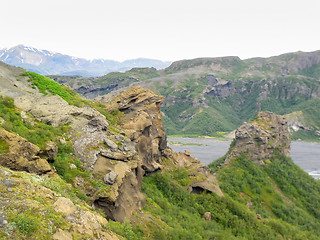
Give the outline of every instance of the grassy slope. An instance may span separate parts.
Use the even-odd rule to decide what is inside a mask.
[[[319,218],[320,190],[320,183],[311,177],[298,167],[289,159],[283,156],[276,156],[270,160],[266,161],[266,167],[259,167],[246,159],[245,155],[233,160],[228,167],[220,169],[217,173],[225,197],[220,197],[215,194],[204,193],[199,195],[189,193],[185,188],[189,181],[188,170],[175,169],[168,171],[154,174],[143,179],[143,191],[147,196],[147,202],[143,210],[143,214],[148,215],[147,219],[137,215],[135,223],[122,225],[111,221],[110,228],[114,231],[130,239],[290,239],[320,239],[320,222]],[[212,221],[205,221],[202,216],[206,212],[212,212]]]

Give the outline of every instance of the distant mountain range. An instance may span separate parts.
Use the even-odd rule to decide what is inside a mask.
[[[77,75],[89,77],[90,76],[101,76],[113,71],[122,72],[138,67],[153,67],[157,69],[162,69],[168,67],[172,62],[164,62],[159,60],[143,58],[128,60],[121,62],[112,60],[100,59],[89,60],[81,58],[78,58],[63,54],[29,47],[23,45],[19,45],[8,49],[0,49],[0,60],[8,64],[24,68],[30,71],[36,72],[45,75],[59,74],[60,75]]]

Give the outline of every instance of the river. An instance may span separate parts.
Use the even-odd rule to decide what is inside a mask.
[[[186,145],[169,144],[170,147],[177,152],[183,152],[188,149],[191,153],[191,156],[198,158],[202,163],[208,164],[220,157],[224,155],[228,150],[231,141],[220,141],[215,139],[209,138],[183,138],[169,137],[168,140],[170,142],[186,144]],[[291,157],[293,161],[305,171],[311,175],[315,178],[320,179],[320,144],[316,143],[312,143],[297,141],[291,143]]]

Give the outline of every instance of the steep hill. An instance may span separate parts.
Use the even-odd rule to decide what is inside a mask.
[[[139,85],[150,89],[165,97],[162,109],[164,115],[164,123],[168,134],[201,135],[217,136],[221,132],[229,132],[239,127],[242,122],[250,120],[260,111],[270,111],[280,114],[290,114],[293,137],[311,140],[319,140],[320,121],[319,117],[320,89],[320,51],[306,53],[302,52],[290,53],[268,58],[257,58],[242,60],[237,57],[209,58],[203,58],[174,62],[168,68],[159,71],[151,68],[133,69],[124,73],[111,73],[105,76],[94,78],[51,76],[54,80],[66,84],[79,93],[91,98],[130,86]]]
[[[261,112],[251,122],[243,124],[235,133],[236,137],[226,155],[209,166],[200,163],[188,153],[176,153],[168,147],[160,110],[164,98],[140,87],[129,88],[113,97],[105,96],[98,102],[89,101],[67,88],[46,77],[1,63],[0,68],[1,95],[0,104],[0,239],[7,239],[167,239],[320,239],[319,207],[320,187],[319,182],[300,169],[287,156],[291,145],[286,118],[269,112]]]
[[[159,60],[149,59],[143,58],[128,60],[121,62],[110,60],[101,59],[87,60],[82,58],[78,58],[59,53],[57,53],[45,50],[41,50],[31,47],[20,45],[7,49],[0,49],[0,61],[3,61],[11,65],[24,68],[30,71],[48,75],[51,74],[74,75],[87,76],[99,76],[116,71],[124,71],[129,70],[134,67],[154,67],[158,69],[161,69],[169,66],[170,62],[163,62]]]

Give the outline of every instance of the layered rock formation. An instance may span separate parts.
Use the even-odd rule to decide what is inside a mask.
[[[165,130],[162,121],[162,116],[160,110],[160,106],[163,101],[163,97],[155,94],[151,91],[140,87],[134,87],[121,93],[110,101],[103,99],[102,100],[106,105],[109,112],[115,109],[119,109],[123,114],[120,125],[124,130],[129,139],[136,144],[137,151],[139,156],[142,161],[142,168],[147,172],[152,172],[160,169],[161,153],[167,146]]]
[[[106,110],[110,112],[117,110],[122,111],[122,115],[120,124],[126,136],[134,145],[136,153],[133,157],[128,159],[124,157],[117,159],[116,150],[111,150],[116,147],[111,143],[107,143],[110,147],[109,155],[102,153],[98,159],[95,166],[95,172],[100,174],[108,172],[105,178],[109,183],[112,174],[114,177],[111,197],[103,197],[96,200],[95,204],[104,209],[107,215],[114,219],[121,221],[130,217],[132,212],[140,208],[144,199],[141,190],[142,176],[159,170],[165,168],[169,170],[176,167],[184,168],[188,168],[193,180],[188,187],[192,193],[213,192],[223,196],[215,177],[208,167],[201,163],[196,159],[182,153],[176,153],[171,149],[167,147],[167,142],[166,135],[162,121],[162,115],[160,111],[160,104],[164,101],[162,97],[155,94],[151,91],[140,87],[133,87],[112,98],[105,97],[101,99],[107,107]],[[124,148],[128,146],[128,142],[124,142]]]
[[[244,123],[241,127],[236,130],[235,135],[235,145],[233,146],[229,155],[227,158],[225,163],[228,163],[232,158],[240,155],[244,153],[249,160],[256,161],[262,159],[268,159],[272,157],[275,153],[285,154],[283,155],[289,156],[290,152],[290,136],[288,128],[287,120],[285,117],[277,115],[271,112],[260,112],[256,118],[252,122],[248,123]]]
[[[25,171],[40,174],[50,173],[48,172],[54,173],[51,167],[45,159],[39,157],[40,152],[40,148],[21,137],[0,128],[0,141],[2,146],[7,146],[3,149],[7,150],[0,152],[0,165],[7,167],[14,170]]]

